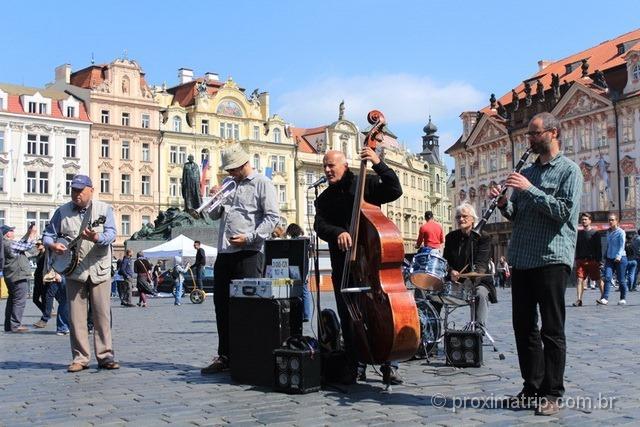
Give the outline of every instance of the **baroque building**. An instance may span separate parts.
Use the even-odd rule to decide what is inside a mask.
[[[56,79],[51,87],[72,93],[88,105],[89,116],[92,123],[89,154],[90,161],[89,174],[93,181],[96,198],[109,203],[113,206],[118,234],[114,247],[118,250],[123,249],[123,242],[144,223],[150,222],[157,216],[161,203],[160,181],[165,171],[159,167],[160,123],[159,105],[154,99],[153,94],[145,79],[145,74],[137,62],[127,59],[117,59],[108,64],[92,65],[74,72],[68,63],[56,68]]]
[[[71,94],[51,88],[38,89],[8,84],[0,84],[0,224],[7,224],[16,227],[16,235],[20,236],[27,230],[28,224],[35,222],[40,234],[57,207],[69,200],[71,180],[75,174],[89,172],[89,160],[90,122],[84,102]]]
[[[539,61],[536,73],[499,98],[491,95],[488,106],[477,112],[463,112],[461,116],[463,127],[462,135],[446,152],[455,158],[455,179],[451,182],[454,204],[466,200],[474,204],[480,214],[485,212],[490,202],[486,197],[490,186],[504,181],[529,145],[525,132],[529,121],[535,114],[545,111],[553,113],[561,122],[560,137],[563,152],[580,166],[584,179],[584,184],[580,210],[594,214],[594,226],[605,230],[607,212],[617,212],[624,229],[635,230],[640,219],[638,157],[640,153],[637,142],[640,134],[640,30],[635,30],[557,61]],[[496,210],[485,228],[494,238],[495,256],[505,254],[512,226]]]

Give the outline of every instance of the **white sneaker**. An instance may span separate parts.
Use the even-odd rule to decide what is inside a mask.
[[[627,304],[625,299],[623,299],[619,301],[618,304],[619,305],[625,305]]]
[[[603,298],[596,300],[596,303],[602,305],[606,305],[608,304],[608,300],[604,298]]]

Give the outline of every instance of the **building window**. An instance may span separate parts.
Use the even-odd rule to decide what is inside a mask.
[[[44,230],[46,226],[49,222],[49,213],[47,212],[39,212],[39,216],[38,227],[39,230]]]
[[[0,129],[0,152],[5,152],[4,145],[4,131],[1,131]]]
[[[237,124],[220,122],[220,137],[222,138],[238,140],[239,138],[239,125]]]
[[[260,155],[258,154],[254,154],[253,156],[252,165],[255,170],[259,171],[261,168]]]
[[[100,179],[100,192],[103,193],[110,193],[110,174],[105,172],[101,172]]]
[[[640,64],[636,64],[633,68],[632,74],[633,76],[633,80],[640,80]]]
[[[271,167],[274,172],[285,172],[285,156],[276,156],[274,155],[270,157],[270,161]]]
[[[27,193],[30,193],[35,194],[37,191],[37,172],[33,171],[27,171],[27,176],[26,189]]]
[[[68,106],[67,109],[67,117],[75,117],[75,107],[71,106]]]
[[[122,142],[121,153],[121,159],[125,160],[129,160],[130,158],[130,142],[128,141],[124,141]]]
[[[131,219],[130,215],[122,215],[121,220],[121,234],[123,235],[127,235],[127,237],[130,233]]]
[[[101,157],[106,158],[110,157],[110,152],[109,148],[110,142],[108,139],[102,139],[101,142]]]
[[[169,188],[169,192],[171,197],[177,197],[178,193],[178,178],[176,178],[172,177],[171,179],[170,177]]]
[[[175,116],[173,120],[173,131],[176,132],[181,132],[181,118],[177,116]]]
[[[74,174],[65,174],[65,195],[70,195],[72,190],[71,185],[73,178],[76,175]]]
[[[176,164],[177,162],[177,146],[170,146],[169,161],[172,164]]]
[[[273,133],[274,137],[274,142],[277,143],[281,143],[281,133],[280,129],[276,128]]]
[[[187,148],[185,147],[179,147],[178,158],[178,160],[179,164],[183,164],[186,163],[187,157]]]
[[[37,222],[38,216],[38,212],[32,211],[27,211],[26,214],[26,225],[27,229],[31,224],[36,224]]]
[[[128,174],[122,174],[121,177],[121,194],[127,195],[131,194],[131,176]]]
[[[440,178],[439,174],[436,174],[436,192],[439,193],[440,193]]]
[[[65,149],[66,157],[71,158],[76,158],[76,139],[74,138],[66,138],[66,145]]]
[[[260,127],[258,126],[253,126],[253,139],[257,141],[261,140],[260,139]]]
[[[306,206],[307,214],[308,215],[315,215],[315,208],[314,201],[309,199],[308,198]]]
[[[286,204],[287,200],[286,195],[286,186],[284,185],[277,185],[278,200],[280,204],[281,205],[282,205]]]
[[[27,154],[32,155],[39,155],[48,156],[49,137],[45,135],[40,135],[40,136],[33,134],[27,134]]]
[[[5,210],[0,210],[0,226],[5,224],[6,213]]]
[[[108,110],[102,110],[101,113],[101,123],[104,124],[109,124],[109,118],[110,114]]]
[[[29,102],[28,105],[28,112],[30,113],[34,113],[34,115],[37,111],[37,106],[36,102]]]
[[[130,126],[130,114],[126,112],[123,112],[122,114],[122,118],[121,122],[122,126]]]
[[[201,123],[201,133],[205,135],[208,135],[209,133],[209,121],[207,120],[202,120]]]
[[[142,161],[149,162],[150,160],[150,144],[148,143],[143,143],[142,146]]]
[[[37,135],[32,134],[28,134],[27,137],[27,154],[32,155],[36,155],[37,153]]]
[[[47,109],[47,104],[45,103],[39,103],[39,114],[48,114]]]
[[[141,185],[141,191],[142,195],[150,195],[150,176],[142,176]]]
[[[49,145],[49,137],[44,135],[40,135],[39,148],[39,154],[42,156],[48,156],[49,154],[49,149],[48,151]]]
[[[629,142],[633,140],[633,115],[622,116],[622,141],[625,142]]]
[[[151,221],[151,219],[149,215],[144,215],[140,218],[142,218],[142,225],[146,225],[150,223]]]
[[[40,172],[39,175],[38,185],[40,194],[47,194],[49,193],[48,188],[49,180],[49,176],[48,172]]]
[[[148,114],[142,114],[141,118],[141,122],[142,128],[149,128],[150,126],[150,115]]]
[[[4,169],[0,169],[0,192],[4,192],[5,191],[4,186]]]
[[[495,172],[497,169],[497,159],[495,156],[491,156],[489,159],[489,171],[491,172]]]
[[[204,168],[204,163],[206,159],[208,163],[209,155],[210,154],[208,149],[202,149],[200,155],[201,153],[200,161]]]
[[[415,175],[412,175],[411,178],[411,186],[412,188],[416,188],[416,179]]]
[[[310,185],[314,183],[315,179],[315,174],[312,172],[306,172],[306,185]]]

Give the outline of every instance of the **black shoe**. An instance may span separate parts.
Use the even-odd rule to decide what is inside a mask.
[[[398,373],[397,368],[386,365],[381,366],[381,370],[383,377],[383,383],[391,385],[398,385],[403,384],[403,379]]]
[[[537,408],[539,401],[539,396],[537,392],[529,392],[524,390],[524,389],[516,395],[508,398],[507,403],[509,409],[533,409]]]

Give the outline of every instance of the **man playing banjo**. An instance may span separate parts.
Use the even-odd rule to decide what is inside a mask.
[[[116,238],[115,218],[111,205],[97,200],[92,201],[93,187],[90,177],[83,175],[76,175],[71,182],[71,200],[57,209],[45,230],[43,243],[51,252],[54,269],[65,271],[71,323],[70,334],[73,361],[67,368],[68,372],[77,372],[89,368],[90,350],[87,325],[88,300],[91,300],[94,329],[95,352],[99,368],[106,369],[118,369],[119,365],[114,359],[110,324],[111,254],[111,244]],[[74,260],[77,255],[77,265],[68,267],[59,264],[70,251],[60,240],[61,235],[71,238],[82,237],[74,247]]]

